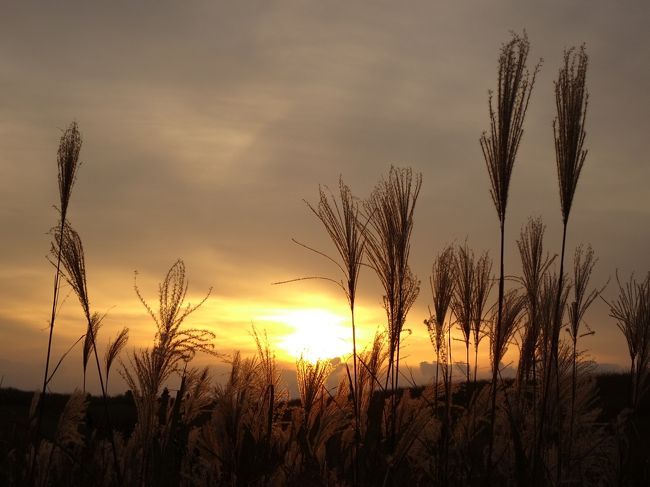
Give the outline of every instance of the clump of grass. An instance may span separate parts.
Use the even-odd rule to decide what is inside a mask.
[[[324,389],[325,383],[332,369],[331,362],[326,360],[319,360],[312,362],[301,357],[296,362],[298,388],[304,415],[305,428],[313,421],[314,412],[320,402],[322,407],[324,401],[325,395]]]
[[[45,441],[39,446],[36,485],[43,486],[58,482],[57,473],[64,470],[64,465],[74,463],[84,444],[84,436],[81,429],[85,419],[88,403],[85,395],[76,389],[66,403],[59,418],[55,435],[51,442]]]
[[[122,363],[121,374],[133,394],[138,418],[135,437],[140,458],[140,466],[134,480],[138,482],[150,481],[154,472],[151,461],[151,449],[157,433],[157,398],[164,383],[174,374],[184,375],[187,365],[198,352],[216,354],[212,341],[215,337],[214,333],[208,330],[192,328],[183,328],[184,321],[206,301],[211,291],[196,305],[186,304],[185,300],[189,284],[186,278],[185,265],[179,258],[170,268],[158,290],[159,306],[157,312],[152,309],[141,294],[136,282],[134,286],[137,295],[156,325],[156,330],[153,348],[133,352],[129,358],[128,366]]]

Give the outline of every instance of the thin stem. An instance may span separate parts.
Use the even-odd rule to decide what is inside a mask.
[[[102,395],[104,408],[110,439],[113,456],[115,472],[117,479],[117,485],[122,485],[121,472],[119,465],[117,453],[114,438],[114,432],[108,409],[108,401],[100,364],[97,351],[94,329],[91,323],[91,318],[88,314],[87,318],[89,323],[88,332],[91,336],[92,343],[98,374]]]
[[[488,455],[488,465],[487,482],[489,486],[493,466],[492,463],[492,458],[494,443],[494,431],[496,412],[496,398],[499,362],[498,354],[493,357],[492,384],[491,410],[490,417],[490,435]],[[502,320],[504,293],[504,235],[505,221],[501,219],[500,232],[500,270],[499,287],[498,308],[496,330],[495,337],[492,338],[499,344],[501,339],[500,335]]]

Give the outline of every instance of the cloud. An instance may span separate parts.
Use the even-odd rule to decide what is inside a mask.
[[[100,310],[117,306],[115,325],[146,329],[146,318],[138,317],[131,287],[135,268],[154,286],[175,258],[184,257],[197,295],[212,285],[218,298],[262,303],[313,290],[335,296],[335,291],[310,283],[276,292],[270,282],[307,275],[336,275],[334,267],[290,243],[292,236],[331,253],[333,249],[301,200],[316,199],[318,184],[335,185],[340,173],[358,196],[366,197],[391,164],[410,165],[425,176],[413,236],[412,267],[424,283],[434,255],[444,243],[469,237],[469,244],[497,255],[498,229],[477,137],[487,126],[487,90],[495,87],[497,50],[512,29],[526,28],[532,43],[532,59],[545,58],[532,99],[519,156],[514,171],[508,210],[506,272],[515,275],[520,267],[513,243],[529,215],[541,215],[547,223],[547,249],[557,253],[561,233],[551,127],[554,110],[552,85],[564,47],[586,42],[590,60],[588,82],[591,95],[587,126],[589,155],[578,187],[569,232],[569,248],[589,240],[600,257],[593,283],[603,283],[618,269],[641,272],[650,269],[647,184],[648,120],[645,110],[650,67],[637,61],[648,57],[647,4],[637,0],[623,8],[603,2],[553,2],[535,6],[508,1],[487,4],[445,5],[417,1],[408,7],[381,1],[372,8],[348,2],[273,6],[200,2],[190,6],[168,1],[155,4],[17,3],[5,8],[0,23],[0,86],[5,94],[0,120],[0,226],[11,230],[0,242],[0,309],[36,309],[31,325],[45,321],[52,271],[43,258],[50,246],[46,231],[56,222],[56,150],[61,129],[76,118],[83,134],[82,165],[73,194],[69,216],[83,239],[87,257],[91,298]],[[589,345],[595,356],[625,355],[625,345],[601,306],[588,318],[598,334]],[[381,295],[370,271],[363,272],[360,291],[381,315]],[[425,285],[415,310],[425,310],[428,293]],[[235,318],[224,327],[224,342],[236,327]],[[11,327],[0,321],[3,333]]]

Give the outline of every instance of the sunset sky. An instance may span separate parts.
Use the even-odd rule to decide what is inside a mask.
[[[611,300],[616,294],[616,270],[626,280],[632,271],[642,277],[650,268],[650,121],[649,2],[574,1],[524,2],[488,2],[10,2],[0,14],[0,271],[0,374],[3,386],[36,389],[42,380],[54,270],[46,260],[58,199],[56,153],[61,132],[75,119],[83,136],[82,162],[67,215],[84,242],[90,301],[94,311],[109,313],[99,334],[99,349],[125,325],[132,331],[128,348],[151,345],[155,328],[133,290],[135,269],[139,288],[152,305],[157,305],[157,285],[178,257],[185,261],[190,282],[189,300],[196,303],[212,288],[210,299],[187,323],[216,332],[216,348],[223,354],[252,352],[251,325],[266,331],[279,359],[290,369],[297,350],[318,344],[344,354],[349,330],[347,303],[339,289],[323,280],[272,286],[273,282],[314,275],[338,278],[337,269],[326,260],[292,243],[292,237],[329,254],[335,251],[303,200],[316,202],[319,183],[335,188],[340,174],[358,197],[366,198],[391,165],[409,166],[424,176],[412,236],[411,267],[422,281],[422,291],[406,323],[414,333],[405,340],[404,359],[422,377],[434,355],[423,322],[430,299],[428,281],[432,260],[446,243],[464,242],[497,258],[498,222],[478,139],[488,125],[488,90],[496,87],[496,63],[501,43],[525,28],[531,43],[530,65],[544,58],[532,97],[511,185],[506,228],[506,274],[517,275],[520,269],[515,241],[529,216],[541,216],[547,226],[546,249],[557,254],[561,243],[561,223],[551,122],[555,113],[553,88],[564,48],[585,43],[589,58],[588,80],[587,159],[574,202],[568,232],[568,258],[578,243],[591,243],[599,259],[591,284],[600,287],[611,279],[602,296]],[[602,301],[597,301],[585,318],[596,334],[580,342],[600,364],[628,365],[626,344]],[[370,269],[361,274],[358,312],[362,345],[385,323],[379,283]],[[62,306],[54,334],[54,361],[85,331],[81,308],[72,294]],[[53,390],[69,391],[81,385],[81,360],[78,348],[69,356],[52,384]],[[197,357],[197,364],[213,364],[218,374],[225,366],[213,358]]]

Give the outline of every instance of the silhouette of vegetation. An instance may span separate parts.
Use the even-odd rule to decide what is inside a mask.
[[[523,124],[539,65],[528,71],[529,40],[525,34],[514,36],[500,48],[496,94],[489,97],[490,130],[480,138],[500,230],[500,264],[495,276],[491,257],[464,244],[447,246],[436,253],[429,278],[430,306],[424,324],[431,340],[435,366],[430,383],[416,385],[401,362],[403,332],[421,285],[410,266],[411,237],[422,177],[408,168],[391,167],[366,199],[356,197],[340,178],[337,195],[320,186],[318,203],[309,206],[336,248],[337,259],[306,245],[299,244],[331,260],[343,274],[340,280],[322,277],[342,287],[351,313],[352,357],[343,357],[342,375],[332,388],[337,363],[327,360],[310,361],[302,357],[295,363],[299,397],[291,399],[281,379],[279,365],[266,336],[253,328],[254,354],[217,355],[214,332],[191,325],[192,314],[209,298],[211,290],[194,305],[187,302],[189,285],[183,260],[176,260],[158,286],[158,307],[150,307],[136,280],[134,290],[154,324],[151,346],[125,351],[130,331],[125,327],[109,341],[100,364],[97,336],[104,316],[91,310],[82,241],[66,217],[82,141],[75,122],[63,134],[58,151],[60,220],[54,229],[50,260],[56,270],[43,388],[35,394],[0,388],[0,485],[267,486],[371,486],[650,485],[650,275],[618,284],[618,294],[606,304],[627,343],[631,362],[629,374],[597,376],[580,340],[594,332],[585,321],[590,305],[606,291],[590,283],[597,259],[590,245],[578,245],[573,254],[573,275],[564,276],[567,223],[584,161],[587,56],[585,48],[566,50],[556,85],[557,116],[554,126],[563,232],[558,271],[554,254],[545,249],[543,220],[530,218],[517,239],[522,273],[506,281],[504,269],[505,225],[510,179],[523,133]],[[380,284],[386,321],[365,349],[357,340],[355,305],[362,264],[372,268]],[[87,332],[73,342],[51,370],[51,346],[62,276],[78,297]],[[47,392],[47,386],[76,345],[81,344],[81,388],[68,396]],[[215,382],[208,368],[195,367],[196,354],[216,355],[230,367],[226,380]],[[102,398],[85,393],[87,364],[94,357]],[[109,374],[116,368],[128,386],[126,395],[108,396]],[[477,374],[480,345],[490,356],[489,378],[482,380]],[[453,361],[453,336],[463,337],[464,358]],[[506,375],[509,357],[516,355],[514,374]],[[470,351],[474,347],[473,381]],[[455,380],[454,366],[463,373]]]

